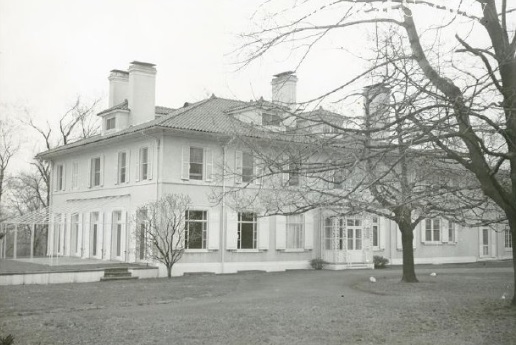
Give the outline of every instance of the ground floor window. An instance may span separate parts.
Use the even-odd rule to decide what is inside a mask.
[[[287,237],[286,246],[290,249],[300,249],[304,248],[304,219],[303,215],[291,215],[287,217],[287,232],[286,230]]]
[[[122,224],[122,212],[120,211],[114,211],[112,215],[112,228],[114,232],[116,237],[115,242],[115,250],[116,256],[121,256],[121,246]]]
[[[483,256],[488,256],[489,254],[489,229],[482,229],[482,252]]]
[[[187,210],[185,217],[185,241],[187,249],[205,249],[206,247],[207,218],[207,212],[205,211]]]
[[[439,242],[440,240],[440,219],[438,218],[435,218],[431,219],[426,219],[425,222],[425,242]]]
[[[256,249],[257,245],[257,216],[255,213],[243,212],[238,212],[238,249]]]
[[[348,250],[362,250],[362,238],[361,219],[347,219],[346,223],[347,227]]]
[[[324,245],[326,250],[330,250],[333,249],[332,243],[333,241],[333,218],[327,217],[329,218],[325,218],[324,225],[324,241],[325,245]]]
[[[505,231],[505,248],[509,249],[512,248],[512,234],[510,230],[510,228],[506,228]]]
[[[458,226],[454,223],[450,221],[447,223],[449,224],[448,229],[448,241],[451,242],[456,242],[455,234],[456,226]]]
[[[76,213],[71,215],[71,228],[72,234],[71,232],[72,246],[72,253],[77,253],[79,250],[79,214]]]
[[[373,247],[379,248],[379,232],[380,230],[379,221],[378,217],[372,217],[372,237]]]
[[[91,243],[91,256],[97,256],[98,231],[99,227],[99,213],[97,212],[92,212],[90,218]]]

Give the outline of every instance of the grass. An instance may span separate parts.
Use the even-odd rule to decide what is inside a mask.
[[[24,344],[400,344],[502,344],[516,344],[516,311],[508,307],[512,293],[512,270],[508,268],[450,268],[436,267],[418,269],[419,284],[404,284],[399,282],[401,272],[398,267],[379,271],[295,271],[283,273],[191,276],[177,278],[100,283],[0,287],[0,336],[15,335],[15,345]],[[371,275],[377,277],[377,284],[368,282]],[[438,273],[435,278],[428,275],[434,271]],[[505,292],[507,299],[500,299]]]

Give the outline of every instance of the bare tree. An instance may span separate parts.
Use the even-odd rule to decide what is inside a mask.
[[[7,170],[13,156],[18,152],[19,148],[19,142],[16,141],[14,134],[14,130],[13,125],[6,120],[0,118],[0,220],[2,220],[2,211],[1,207],[2,203],[2,198],[5,193],[5,185]]]
[[[445,154],[446,158],[454,160],[475,176],[483,193],[492,200],[505,215],[512,235],[513,261],[516,269],[516,79],[516,40],[514,16],[515,8],[510,8],[507,0],[478,0],[456,1],[444,3],[436,0],[422,1],[389,0],[341,0],[323,4],[313,1],[300,2],[289,12],[293,14],[288,22],[269,20],[270,26],[243,36],[248,40],[242,49],[247,54],[242,62],[247,64],[278,46],[285,45],[300,50],[298,65],[304,62],[325,37],[331,35],[334,42],[347,36],[338,36],[344,29],[360,25],[374,29],[375,25],[387,25],[398,33],[403,47],[407,47],[408,54],[403,59],[413,61],[418,68],[420,79],[407,75],[407,82],[434,99],[432,117],[419,110],[411,111],[408,120],[416,124],[425,135],[425,140]],[[427,16],[429,12],[443,15],[441,24],[419,31],[424,24],[423,16]],[[455,41],[456,45],[439,55],[444,43]],[[474,40],[480,35],[485,35],[486,41]],[[370,75],[370,71],[364,71],[355,80],[363,76]],[[320,97],[342,89],[342,87],[326,93]],[[516,293],[511,304],[516,307]],[[470,59],[477,59],[474,64],[469,64]],[[284,17],[286,12],[276,11]],[[384,128],[397,125],[393,122]],[[456,24],[456,31],[450,28]]]
[[[161,263],[166,266],[168,278],[171,278],[173,265],[181,259],[189,242],[195,242],[197,234],[186,230],[187,213],[191,204],[191,200],[188,195],[176,194],[167,194],[157,201],[149,203],[137,209],[136,222],[136,231],[137,247],[139,251],[140,258],[145,259],[150,259]]]

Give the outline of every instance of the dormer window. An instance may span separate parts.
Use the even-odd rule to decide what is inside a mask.
[[[262,125],[267,126],[280,126],[281,124],[281,120],[280,116],[268,113],[263,113],[262,116]]]
[[[106,130],[111,130],[116,128],[116,118],[114,115],[113,117],[107,118],[106,121]]]

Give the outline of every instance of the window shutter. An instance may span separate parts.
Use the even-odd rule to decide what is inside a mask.
[[[127,151],[126,152],[126,181],[127,183],[130,182],[130,173],[131,161],[130,159],[131,155],[131,151],[129,150]]]
[[[52,177],[53,189],[55,193],[58,189],[58,186],[57,188],[58,174],[58,165],[54,164],[53,167],[53,175],[52,173],[53,179]]]
[[[283,166],[283,169],[287,172],[282,173],[282,181],[283,185],[288,186],[289,182],[289,171],[290,167],[289,164],[287,164]]]
[[[237,183],[238,184],[242,182],[242,163],[243,155],[242,151],[237,151],[239,150],[235,151],[235,183]]]
[[[152,180],[153,179],[154,159],[153,160],[154,156],[155,149],[154,145],[150,145],[147,149],[148,169],[147,174],[148,180]]]
[[[213,154],[212,149],[206,147],[205,152],[205,170],[206,181],[212,181],[213,179]]]
[[[92,184],[92,160],[91,157],[88,161],[88,175],[87,173],[88,178],[88,182],[87,184],[88,188],[91,188]]]
[[[77,236],[79,237],[78,240],[78,246],[77,250],[80,254],[81,257],[84,257],[86,252],[85,253],[83,239],[84,239],[83,232],[83,215],[84,214],[80,213],[78,215],[78,227]]]
[[[103,186],[104,184],[104,180],[105,156],[103,153],[100,158],[100,186]]]
[[[281,215],[277,215],[279,216],[275,216],[276,220],[276,233],[275,231],[276,237],[276,249],[278,250],[282,250],[286,249],[286,217]]]
[[[440,224],[440,228],[441,242],[445,243],[449,242],[449,228],[450,224],[448,220],[444,219],[441,219]]]
[[[227,213],[227,227],[226,248],[229,250],[233,250],[237,249],[238,233],[238,213],[232,210],[228,210]]]
[[[426,243],[426,219],[424,219],[419,223],[420,229],[421,243]]]
[[[308,212],[304,214],[304,239],[305,249],[313,249],[314,226],[314,221],[312,212]]]
[[[104,224],[105,220],[104,219],[108,217],[104,217],[104,212],[100,211],[99,212],[98,224],[97,239],[97,257],[99,258],[103,258],[104,248]]]
[[[395,223],[396,224],[395,228],[396,232],[396,249],[401,250],[402,248],[402,239],[401,232],[398,225]]]
[[[115,164],[114,165],[114,184],[116,185],[120,183],[119,178],[120,180],[120,165],[122,152],[118,152],[117,155],[117,160]]]
[[[190,147],[188,146],[183,146],[182,149],[182,164],[181,175],[181,179],[187,180],[189,179],[190,163]]]
[[[257,231],[258,249],[268,249],[269,247],[269,234],[270,230],[269,225],[269,217],[259,217],[257,221],[257,225],[258,227]]]
[[[220,212],[216,207],[208,211],[208,218],[207,241],[207,249],[214,250],[218,250],[220,245]]]
[[[387,230],[389,225],[389,220],[385,218],[379,216],[378,221],[378,233],[379,249],[385,249],[386,235]]]
[[[60,189],[64,191],[66,188],[66,165],[64,162],[62,166],[63,167],[62,170],[62,189]]]
[[[420,226],[420,222],[418,225],[417,224],[413,231],[413,249],[416,249],[417,243],[417,239],[416,241],[418,230],[418,226]]]
[[[255,184],[258,185],[262,184],[263,178],[263,162],[261,159],[257,158],[255,158],[254,163],[255,173],[254,171],[255,177]]]
[[[136,168],[135,181],[138,182],[140,181],[140,172],[141,154],[141,149],[142,148],[138,149],[138,154],[136,158],[136,163],[135,161]]]

